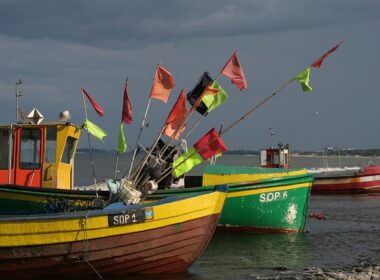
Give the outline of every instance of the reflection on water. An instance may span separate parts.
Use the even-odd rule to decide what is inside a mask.
[[[309,249],[310,251],[310,241],[307,235],[303,234],[263,234],[241,233],[216,233],[213,237],[211,242],[201,259],[190,268],[190,272],[193,271],[214,278],[222,276],[226,279],[231,279],[231,277],[244,276],[267,269],[276,270],[283,270],[289,268],[307,267],[310,262]],[[222,271],[215,270],[215,267],[219,267]]]

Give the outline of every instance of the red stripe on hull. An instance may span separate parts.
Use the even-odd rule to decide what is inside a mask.
[[[337,193],[350,192],[364,193],[375,192],[380,192],[380,180],[374,180],[360,181],[367,176],[361,176],[357,177],[350,179],[346,177],[344,178],[315,178],[312,187],[312,192],[316,193],[317,192],[327,192],[331,193],[333,192]]]
[[[131,273],[143,274],[184,272],[203,252],[210,240],[218,222],[219,215],[212,215],[206,217],[178,224],[141,232],[71,243],[11,248],[1,248],[0,253],[0,279],[18,279],[46,277],[92,277],[96,276],[90,265],[94,267],[101,275],[123,275]]]

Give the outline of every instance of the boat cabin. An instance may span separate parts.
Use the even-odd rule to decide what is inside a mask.
[[[260,150],[260,157],[261,167],[274,168],[289,168],[290,155],[289,148],[289,144],[283,145],[280,143],[277,148],[269,147],[271,148]]]
[[[81,132],[81,128],[68,122],[56,121],[58,122],[42,122],[38,124],[21,123],[6,125],[0,125],[0,184],[16,185],[20,186],[70,189],[73,187],[74,167],[74,158]]]

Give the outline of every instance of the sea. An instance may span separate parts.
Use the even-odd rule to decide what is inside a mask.
[[[216,232],[203,254],[185,273],[170,275],[146,276],[131,276],[111,279],[168,279],[192,280],[231,279],[322,279],[341,279],[358,280],[380,279],[380,194],[371,194],[319,195],[312,194],[309,203],[308,215],[313,214],[322,214],[326,219],[307,218],[306,227],[303,233],[294,234],[222,233]],[[365,166],[371,164],[380,164],[380,158],[374,157],[340,157],[292,156],[290,163],[291,168],[303,168],[324,167]],[[130,155],[126,154],[119,157],[116,168],[116,156],[111,153],[94,153],[93,158],[96,181],[114,177],[116,169],[119,176],[127,173],[130,165]],[[92,169],[89,154],[79,153],[76,158],[75,175],[76,185],[89,185],[93,183]],[[217,164],[227,165],[260,166],[258,156],[224,155],[217,159]],[[200,175],[207,163],[203,163],[192,170],[189,174]]]

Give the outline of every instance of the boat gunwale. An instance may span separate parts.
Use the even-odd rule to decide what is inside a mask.
[[[115,214],[122,213],[126,211],[142,209],[171,203],[188,199],[194,198],[199,196],[206,195],[218,192],[226,193],[229,187],[225,184],[220,184],[207,191],[203,193],[191,193],[184,195],[173,196],[157,199],[159,200],[149,201],[148,203],[144,203],[132,205],[124,205],[122,202],[114,203],[115,207],[117,204],[121,207],[113,208],[108,208],[98,209],[92,210],[62,213],[35,214],[29,215],[0,215],[0,222],[30,221],[48,220],[71,219],[83,218],[98,217]]]
[[[270,188],[278,186],[286,186],[295,184],[313,182],[313,177],[311,174],[305,173],[306,174],[284,177],[280,177],[244,182],[226,184],[228,187],[228,193],[240,191],[250,189],[257,189],[264,188],[262,189]],[[189,193],[195,193],[204,192],[208,190],[214,186],[200,186],[202,187],[185,188],[171,189],[167,189],[159,190],[154,193],[147,196],[149,198],[154,198],[165,197],[168,195],[182,194]]]
[[[71,196],[78,197],[83,196],[84,198],[89,195],[96,195],[96,193],[101,197],[108,197],[110,192],[102,190],[97,191],[93,190],[77,190],[75,189],[71,190],[63,189],[57,188],[59,189],[54,189],[43,187],[27,187],[19,185],[11,184],[0,184],[0,191],[3,191],[11,193],[16,193],[14,192],[21,193],[31,195],[53,195],[58,197],[63,196],[68,197],[66,196]]]

